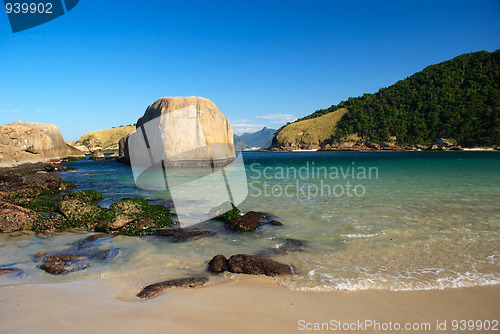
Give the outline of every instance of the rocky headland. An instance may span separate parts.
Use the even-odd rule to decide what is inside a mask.
[[[51,160],[58,160],[65,157],[80,158],[85,158],[83,152],[71,146],[66,144],[58,127],[52,124],[45,123],[23,122],[18,121],[10,124],[0,126],[0,167],[12,167],[32,163],[47,162]]]

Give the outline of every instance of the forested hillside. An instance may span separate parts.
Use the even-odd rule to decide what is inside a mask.
[[[434,143],[439,137],[454,138],[460,145],[467,146],[479,145],[483,146],[500,145],[500,50],[493,52],[483,51],[461,55],[451,60],[438,64],[429,66],[423,70],[387,88],[383,88],[374,94],[365,94],[361,97],[351,98],[327,109],[319,110],[312,114],[297,121],[319,117],[342,108],[347,108],[347,112],[336,125],[337,129],[335,136],[329,140],[334,141],[355,134],[371,141],[380,141],[387,140],[392,136],[396,136],[398,144],[404,145],[425,144]],[[282,131],[291,125],[287,125],[279,131]],[[275,140],[275,144],[281,144]]]

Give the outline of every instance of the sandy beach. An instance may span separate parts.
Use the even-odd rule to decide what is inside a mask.
[[[0,320],[2,333],[200,333],[289,333],[312,332],[315,323],[327,322],[331,325],[338,321],[342,323],[355,323],[369,321],[380,326],[398,323],[402,326],[409,322],[413,326],[420,326],[421,330],[412,332],[453,333],[452,320],[500,320],[500,285],[454,289],[399,292],[376,290],[352,292],[299,292],[286,289],[277,285],[272,278],[247,276],[240,276],[226,284],[190,289],[172,290],[154,299],[141,301],[134,297],[135,291],[128,291],[108,282],[91,280],[54,284],[26,284],[0,287]],[[359,333],[391,332],[364,327],[347,332]],[[329,327],[319,332],[346,332]],[[442,326],[446,320],[446,330],[436,330],[437,322]],[[422,329],[428,322],[430,330]],[[393,332],[409,332],[402,330]]]

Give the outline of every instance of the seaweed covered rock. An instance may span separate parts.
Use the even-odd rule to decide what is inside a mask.
[[[58,211],[68,222],[68,228],[72,227],[77,228],[91,228],[101,221],[112,218],[117,215],[117,214],[92,202],[78,199],[68,199],[66,200],[62,200],[58,202]]]
[[[259,213],[251,211],[244,215],[237,218],[233,220],[228,223],[228,227],[232,230],[236,232],[248,232],[253,231],[260,226],[260,221],[261,217]]]
[[[11,200],[11,203],[37,212],[46,213],[54,212],[57,208],[57,204],[56,200],[51,200],[43,198],[19,198]]]
[[[119,210],[126,214],[134,214],[141,213],[143,212],[145,208],[149,206],[149,204],[146,199],[140,198],[123,198],[117,202],[110,205],[110,209],[114,209]]]
[[[116,214],[112,219],[104,220],[95,226],[94,231],[98,232],[122,234],[123,235],[138,236],[146,234],[152,228],[158,229],[170,227],[173,225],[169,209],[162,205],[152,205],[142,198],[125,198],[109,206],[109,211]]]
[[[153,284],[147,286],[136,295],[142,299],[148,299],[157,296],[165,291],[165,290],[173,288],[191,288],[203,285],[208,282],[208,277],[189,277],[185,278],[170,280]]]
[[[70,199],[76,199],[84,201],[94,201],[101,200],[103,199],[103,195],[97,191],[91,190],[84,190],[80,191],[73,191],[65,194],[61,196],[56,200],[58,201],[62,201]]]
[[[228,228],[236,232],[250,232],[256,230],[260,226],[267,224],[278,226],[284,225],[281,222],[277,221],[277,217],[267,213],[250,211],[243,215],[242,213],[233,203],[228,201],[217,207],[212,209],[209,213],[212,216],[225,222]]]
[[[136,215],[130,214],[120,214],[111,221],[108,225],[109,229],[113,231],[118,230],[135,221],[136,219]]]
[[[43,215],[22,207],[5,202],[0,202],[0,233],[9,233],[19,231],[32,229],[34,225],[48,221],[47,217]]]
[[[38,196],[57,193],[58,191],[71,189],[75,187],[74,183],[67,181],[62,181],[60,175],[54,170],[63,171],[68,168],[59,164],[54,164],[36,163],[38,164],[25,165],[9,168],[0,168],[0,200],[6,201],[21,206],[32,209],[39,212],[51,212],[52,209],[47,209],[44,198],[37,199]],[[51,202],[50,206],[55,205]]]
[[[225,202],[219,206],[212,209],[211,209],[209,213],[212,217],[220,219],[227,223],[228,223],[237,218],[241,216],[241,212],[232,202],[226,201],[228,202]]]

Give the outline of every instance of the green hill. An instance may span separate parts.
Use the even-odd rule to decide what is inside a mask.
[[[443,137],[455,139],[461,146],[485,146],[500,145],[500,50],[493,52],[483,51],[461,55],[451,60],[429,66],[423,70],[387,88],[383,88],[374,94],[365,94],[361,97],[351,98],[327,109],[319,110],[310,115],[279,129],[273,141],[275,146],[285,145],[283,133],[287,132],[298,123],[313,119],[323,120],[318,118],[344,108],[348,110],[337,123],[325,119],[328,125],[317,138],[326,138],[330,134],[334,134],[329,138],[323,140],[320,144],[330,143],[340,139],[356,135],[368,141],[376,142],[389,140],[390,136],[396,136],[399,145],[430,144]],[[295,138],[295,144],[300,144],[300,138]]]
[[[83,145],[91,147],[96,147],[107,148],[111,146],[116,145],[120,139],[135,130],[135,125],[129,125],[123,126],[115,127],[108,129],[87,133],[81,136],[75,143],[77,145]]]
[[[337,127],[337,123],[348,110],[344,108],[342,108],[315,118],[301,120],[290,124],[281,129],[275,136],[273,144],[280,143],[281,146],[301,146],[318,145],[327,141],[336,135]]]

